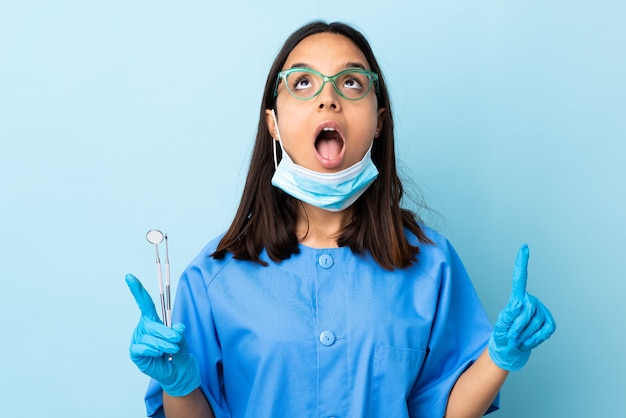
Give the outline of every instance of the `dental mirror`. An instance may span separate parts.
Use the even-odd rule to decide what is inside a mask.
[[[160,230],[152,229],[147,232],[146,237],[148,242],[155,245],[156,259],[156,265],[159,288],[162,316],[163,323],[168,327],[168,322],[167,315],[165,295],[164,290],[162,273],[161,264],[159,253],[158,244],[162,242],[164,238],[164,234]],[[167,267],[169,267],[169,263],[168,261]]]
[[[146,237],[147,241],[152,244],[156,245],[162,242],[164,238],[164,235],[160,230],[154,229],[147,231]]]
[[[159,287],[159,293],[161,305],[162,319],[164,325],[171,328],[171,307],[170,284],[170,266],[169,261],[168,238],[167,234],[163,234],[160,230],[152,229],[147,232],[146,237],[147,241],[155,246],[157,275]],[[165,263],[166,273],[166,278],[165,293],[164,290],[163,279],[160,259],[159,254],[158,245],[165,239],[166,253],[166,259]],[[172,354],[169,355],[169,360],[172,361]]]

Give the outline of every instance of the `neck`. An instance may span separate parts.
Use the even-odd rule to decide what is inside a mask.
[[[296,233],[301,244],[315,248],[333,248],[338,247],[337,240],[342,229],[351,215],[350,208],[340,212],[332,212],[301,202],[301,205],[296,226]]]

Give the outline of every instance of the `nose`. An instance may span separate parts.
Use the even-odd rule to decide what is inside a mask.
[[[328,81],[323,87],[321,91],[318,96],[318,109],[321,110],[325,108],[329,108],[333,110],[340,110],[340,103],[339,96],[333,85],[331,81]]]

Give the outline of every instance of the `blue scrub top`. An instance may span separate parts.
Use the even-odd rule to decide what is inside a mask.
[[[357,256],[348,248],[316,249],[300,245],[300,253],[278,263],[270,262],[266,268],[254,262],[237,260],[229,256],[222,260],[210,258],[220,239],[210,242],[184,272],[179,282],[173,316],[175,321],[185,324],[187,342],[200,367],[202,379],[201,390],[209,401],[217,418],[310,417],[413,417],[440,418],[444,416],[449,393],[458,377],[484,350],[491,332],[491,325],[457,253],[444,237],[430,229],[422,227],[434,244],[422,244],[411,234],[410,242],[420,247],[419,261],[409,268],[390,271],[381,268],[370,255]],[[161,386],[152,380],[145,398],[149,416],[163,417]],[[497,399],[489,410],[497,409]]]

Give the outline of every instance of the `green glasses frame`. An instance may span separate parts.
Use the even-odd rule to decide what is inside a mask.
[[[352,68],[344,70],[332,76],[327,76],[313,69],[307,68],[294,67],[280,72],[278,74],[274,91],[274,97],[277,97],[279,82],[283,80],[287,90],[294,98],[301,100],[309,100],[320,94],[327,82],[331,82],[334,89],[342,98],[353,101],[360,100],[367,96],[371,89],[372,85],[375,85],[375,90],[377,97],[379,96],[378,81],[378,74],[368,70],[360,68]],[[318,90],[314,94],[309,97],[300,97],[292,91],[287,82],[287,76],[295,72],[309,73],[320,77],[323,81]],[[366,75],[369,81],[369,83],[365,92],[362,96],[355,98],[346,97],[336,85],[335,80],[341,76],[349,73],[354,73]]]

